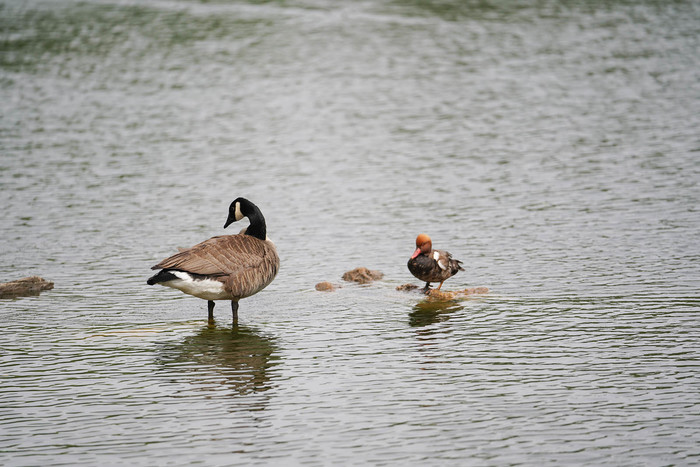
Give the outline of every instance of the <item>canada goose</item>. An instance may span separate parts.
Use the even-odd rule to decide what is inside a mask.
[[[430,238],[427,234],[420,234],[416,239],[416,249],[407,264],[410,272],[418,279],[426,282],[426,286],[423,290],[427,293],[430,288],[430,282],[441,282],[437,289],[439,290],[445,280],[451,277],[461,270],[465,270],[459,265],[463,262],[451,258],[451,254],[442,250],[432,250],[432,242]]]
[[[187,249],[182,250],[156,264],[152,269],[160,271],[146,281],[150,285],[159,284],[177,289],[187,294],[208,300],[208,320],[213,320],[214,300],[231,300],[234,325],[237,321],[238,300],[257,293],[271,283],[278,271],[280,262],[274,244],[267,238],[265,219],[257,206],[245,198],[238,198],[230,204],[228,217],[223,228],[247,216],[251,224],[236,235],[216,236]]]

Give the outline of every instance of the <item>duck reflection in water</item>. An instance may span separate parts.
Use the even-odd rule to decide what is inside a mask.
[[[232,389],[235,394],[242,395],[264,391],[271,387],[270,368],[278,364],[277,348],[273,339],[261,335],[254,329],[237,325],[233,327],[217,327],[212,321],[193,335],[186,337],[182,342],[166,344],[161,350],[158,360],[163,370],[167,372],[179,382],[183,380],[199,386],[204,390],[220,390],[222,384]]]
[[[449,320],[453,313],[465,307],[453,301],[442,301],[424,300],[414,305],[409,317],[409,325],[412,327],[423,327]]]

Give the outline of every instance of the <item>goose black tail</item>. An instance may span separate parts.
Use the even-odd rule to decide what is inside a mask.
[[[148,279],[147,282],[148,285],[154,285],[161,282],[165,282],[176,279],[178,278],[168,270],[161,270],[156,274]]]

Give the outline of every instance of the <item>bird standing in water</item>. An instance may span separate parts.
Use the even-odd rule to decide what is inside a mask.
[[[464,270],[461,266],[461,261],[453,259],[450,253],[442,250],[433,250],[431,238],[426,234],[419,234],[416,239],[416,249],[407,264],[410,272],[418,279],[427,283],[423,290],[426,294],[430,289],[430,282],[439,282],[438,291],[440,289],[444,281],[453,276],[460,270]]]
[[[216,236],[164,259],[151,269],[161,270],[146,281],[150,285],[158,284],[177,289],[185,293],[208,301],[209,321],[213,320],[214,300],[231,300],[233,323],[237,322],[238,300],[251,296],[266,287],[276,276],[280,263],[274,244],[267,238],[265,219],[257,206],[244,198],[238,198],[230,204],[228,217],[223,228],[247,216],[251,224],[237,235]]]

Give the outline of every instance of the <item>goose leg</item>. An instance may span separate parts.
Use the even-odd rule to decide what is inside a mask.
[[[213,312],[215,304],[215,302],[211,300],[209,300],[208,303],[208,319],[209,321],[213,321],[214,320],[214,316]]]
[[[238,320],[238,302],[232,300],[231,303],[232,313],[233,323],[236,324]]]

